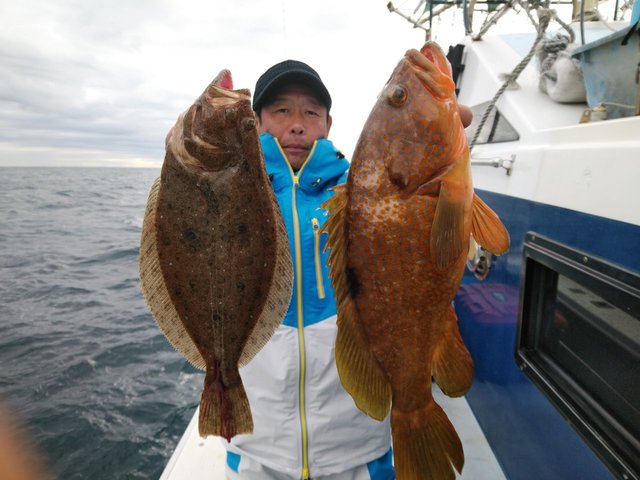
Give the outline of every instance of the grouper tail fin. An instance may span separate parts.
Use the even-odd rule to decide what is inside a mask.
[[[409,412],[400,412],[392,409],[391,420],[396,478],[406,480],[455,480],[456,476],[454,469],[461,474],[464,463],[464,455],[461,442],[454,428],[444,411],[435,401],[431,401],[422,409]]]

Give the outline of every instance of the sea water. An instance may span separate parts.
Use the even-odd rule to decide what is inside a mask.
[[[159,173],[158,169],[77,168],[4,168],[0,168],[0,401],[25,427],[37,450],[58,479],[157,479],[196,407],[204,377],[173,350],[156,325],[141,294],[138,275],[138,258],[141,229],[149,188]]]

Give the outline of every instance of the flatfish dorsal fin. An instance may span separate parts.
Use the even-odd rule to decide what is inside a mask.
[[[293,280],[293,270],[287,232],[274,196],[272,200],[275,214],[273,217],[276,225],[276,263],[271,284],[264,307],[254,328],[247,340],[239,361],[240,368],[247,365],[269,340],[281,323],[286,314],[291,300]]]
[[[142,229],[139,261],[141,288],[148,306],[156,322],[161,330],[174,348],[180,353],[195,367],[201,370],[205,370],[206,364],[204,359],[194,343],[180,319],[171,298],[162,274],[157,245],[156,219],[158,198],[161,184],[159,176],[152,185],[149,195]]]

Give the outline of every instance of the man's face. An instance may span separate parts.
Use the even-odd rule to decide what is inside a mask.
[[[263,107],[257,123],[259,133],[268,132],[278,139],[292,167],[296,170],[300,169],[306,159],[315,140],[327,137],[333,120],[327,114],[327,108],[321,104],[308,87],[301,85],[288,85],[278,91],[271,102]]]

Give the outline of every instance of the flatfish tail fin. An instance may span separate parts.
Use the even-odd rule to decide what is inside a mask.
[[[196,368],[204,370],[206,365],[204,359],[185,328],[172,302],[162,274],[157,245],[157,227],[156,222],[158,197],[160,193],[160,178],[157,178],[150,189],[142,228],[139,261],[139,271],[142,291],[148,306],[158,326],[175,349],[179,352]]]
[[[347,190],[345,184],[334,187],[335,195],[321,206],[331,214],[320,232],[328,234],[327,246],[330,250],[328,262],[330,269],[330,276],[336,297],[338,318],[337,322],[338,330],[336,341],[336,363],[341,382],[346,391],[351,395],[357,407],[371,417],[382,422],[388,413],[391,405],[391,386],[370,351],[358,323],[358,312],[352,297],[353,293],[347,266],[346,215]]]
[[[474,367],[472,358],[462,339],[458,326],[457,316],[453,306],[449,306],[446,316],[443,320],[445,324],[445,331],[434,350],[432,365],[432,374],[437,384],[446,395],[453,397],[458,397],[463,395],[470,389],[473,379]]]
[[[229,442],[234,435],[253,433],[253,421],[249,402],[244,388],[241,382],[227,387],[223,386],[219,380],[220,376],[211,371],[207,371],[204,388],[201,397],[199,415],[199,433],[202,438],[211,435],[223,437]]]
[[[290,303],[293,289],[293,269],[287,231],[278,205],[274,194],[269,190],[269,194],[272,198],[273,210],[274,214],[272,218],[276,229],[276,250],[275,267],[266,300],[260,316],[246,342],[239,360],[239,367],[246,366],[266,344],[275,332],[285,316]]]
[[[454,469],[461,474],[464,463],[464,454],[461,442],[453,426],[444,411],[435,401],[431,402],[421,410],[406,412],[399,412],[392,410],[391,423],[394,451],[394,461],[397,478],[405,480],[421,480],[427,478],[431,480],[455,480],[456,476]]]

